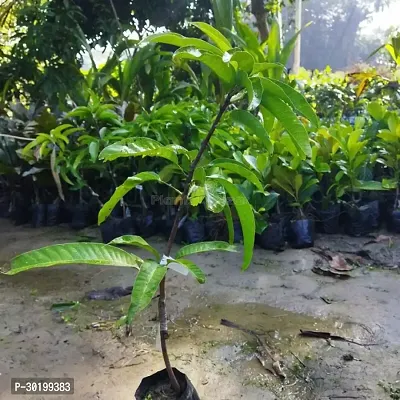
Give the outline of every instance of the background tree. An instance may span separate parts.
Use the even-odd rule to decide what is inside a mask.
[[[361,37],[360,32],[361,24],[369,20],[374,14],[390,4],[391,0],[307,0],[304,5],[304,22],[314,22],[304,32],[302,36],[302,66],[309,69],[322,69],[329,64],[334,70],[349,67],[355,63],[364,61],[373,50],[379,45],[379,41],[368,41]],[[289,14],[287,20],[292,20]]]

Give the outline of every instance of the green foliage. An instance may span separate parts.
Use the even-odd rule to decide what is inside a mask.
[[[206,282],[205,274],[188,256],[207,251],[234,251],[234,220],[239,220],[243,234],[243,271],[251,265],[256,235],[266,228],[271,214],[294,208],[301,219],[306,216],[307,206],[315,197],[317,190],[325,203],[356,199],[365,190],[398,189],[400,177],[400,121],[396,91],[375,70],[361,71],[354,74],[333,74],[328,70],[311,74],[303,72],[294,80],[285,71],[296,37],[281,46],[278,23],[273,22],[267,42],[260,43],[257,34],[235,13],[231,2],[214,0],[213,5],[216,28],[204,22],[192,22],[187,30],[195,36],[166,32],[147,37],[139,43],[125,39],[112,42],[112,54],[103,65],[95,65],[87,72],[80,72],[76,52],[106,37],[115,27],[89,44],[83,40],[79,27],[88,33],[91,28],[80,22],[81,12],[73,7],[62,17],[58,8],[53,16],[47,14],[56,5],[46,2],[29,10],[34,21],[42,21],[45,27],[20,21],[21,45],[36,46],[54,16],[66,25],[57,29],[56,36],[69,32],[67,43],[72,42],[68,52],[56,59],[51,55],[46,65],[44,57],[61,51],[61,44],[50,41],[49,48],[40,48],[34,55],[37,64],[28,77],[13,76],[0,99],[1,124],[0,165],[5,176],[36,176],[37,171],[51,171],[59,198],[71,195],[71,190],[79,190],[80,200],[84,187],[103,204],[98,216],[98,224],[105,223],[118,204],[126,211],[128,207],[140,205],[143,214],[158,211],[165,214],[174,206],[182,206],[189,217],[213,213],[226,227],[230,243],[217,241],[192,244],[178,249],[175,258],[166,257],[141,237],[127,234],[106,245],[87,243],[57,245],[20,255],[13,260],[8,275],[35,268],[77,263],[131,267],[139,269],[133,288],[130,306],[126,320],[128,324],[149,304],[169,268],[191,275],[200,283]],[[59,78],[58,72],[48,70],[61,62],[76,70],[76,80],[67,88],[68,73],[60,86],[48,83]],[[36,98],[46,103],[45,107],[21,107],[21,102],[9,102],[18,89],[24,92],[23,103]],[[155,260],[144,260],[116,246],[140,247],[153,255]],[[192,169],[202,143],[211,131],[212,136],[199,163]],[[154,195],[167,198],[171,203],[148,206]],[[90,5],[81,5],[84,15],[102,1],[92,0]],[[34,38],[26,37],[22,27],[27,24]],[[10,59],[3,71],[20,58]],[[144,24],[140,9],[137,24]],[[121,4],[116,4],[118,14],[123,9]],[[193,174],[186,191],[185,182]],[[376,162],[383,166],[383,172],[376,167]]]
[[[151,253],[155,256],[157,262],[161,261],[161,257],[159,253],[155,248],[148,244],[149,243],[142,238],[143,237],[132,235],[126,235],[116,238],[109,243],[111,245],[116,245],[133,246],[141,248],[146,250]]]
[[[236,251],[236,247],[228,244],[228,243],[217,241],[213,242],[204,242],[191,244],[183,247],[179,250],[175,256],[178,260],[179,259],[186,256],[203,252],[216,251],[216,250],[221,251],[227,251],[232,252]]]
[[[167,271],[167,268],[152,260],[145,260],[141,266],[133,286],[130,306],[128,310],[126,322],[130,325],[137,313],[145,309],[150,304],[152,299],[157,291],[161,281],[164,277]]]
[[[303,213],[304,206],[312,200],[312,196],[318,189],[317,184],[320,182],[314,176],[302,174],[301,172],[293,170],[284,166],[276,166],[273,171],[274,178],[272,181],[272,185],[278,190],[283,190],[292,200],[291,206],[298,209],[300,217],[304,217],[304,211]]]
[[[7,274],[11,275],[37,268],[49,267],[53,266],[69,264],[80,264],[103,265],[122,267],[138,268],[142,260],[138,257],[121,249],[109,245],[96,243],[70,243],[66,244],[59,244],[45,247],[22,254],[14,258],[11,262],[11,267]]]

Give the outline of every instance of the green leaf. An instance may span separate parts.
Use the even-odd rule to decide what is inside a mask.
[[[297,32],[296,33],[285,45],[282,50],[280,54],[279,61],[282,65],[286,66],[288,62],[296,44],[297,39],[303,30],[312,24],[312,22],[309,22]]]
[[[230,59],[230,62],[236,62],[240,70],[244,71],[246,73],[250,73],[253,71],[254,63],[254,58],[249,52],[243,51],[235,51]]]
[[[222,251],[235,252],[237,251],[236,246],[230,245],[229,243],[221,241],[212,241],[206,242],[195,243],[182,247],[177,253],[175,257],[177,260],[183,257],[190,255],[204,252],[217,251]]]
[[[206,277],[204,273],[193,261],[185,259],[180,258],[180,259],[174,261],[186,267],[200,284],[204,284],[206,281]]]
[[[98,223],[99,225],[105,221],[105,220],[111,213],[114,208],[118,203],[127,193],[138,185],[148,181],[156,181],[161,182],[159,175],[153,172],[143,172],[131,177],[127,178],[125,182],[121,186],[117,187],[114,193],[111,197],[104,205],[100,211],[98,217]]]
[[[87,107],[81,106],[83,107],[77,107],[66,115],[66,118],[71,118],[75,117],[84,118],[88,118],[92,116],[92,114],[91,110]]]
[[[189,194],[189,198],[191,206],[195,207],[202,203],[205,197],[205,188],[201,186],[193,185],[192,186]]]
[[[262,63],[255,63],[253,68],[252,75],[259,74],[257,73],[272,69],[279,69],[283,70],[284,68],[284,66],[280,64],[276,63],[268,63],[264,62]]]
[[[143,261],[140,258],[121,249],[109,245],[97,243],[68,243],[54,245],[31,251],[19,255],[11,260],[11,269],[5,274],[12,275],[35,268],[39,268],[70,264],[82,264],[127,267],[139,268],[139,264]]]
[[[133,286],[130,306],[128,310],[126,322],[129,326],[131,324],[134,318],[138,313],[146,308],[150,304],[152,299],[157,291],[162,280],[167,272],[167,268],[159,265],[158,263],[152,260],[146,260],[141,266]]]
[[[164,182],[169,182],[175,174],[180,173],[182,172],[180,167],[178,165],[174,164],[169,164],[162,168],[162,169],[159,173],[160,180]]]
[[[248,101],[249,105],[253,103],[254,95],[253,86],[248,76],[244,71],[240,70],[238,71],[237,72],[237,84],[245,88],[247,93]]]
[[[224,179],[220,178],[215,178],[216,181],[225,187],[225,189],[230,196],[234,204],[239,217],[243,233],[244,243],[244,258],[242,266],[242,270],[246,270],[249,266],[251,262],[253,254],[255,235],[255,220],[253,210],[247,199],[235,185]]]
[[[89,152],[91,160],[93,163],[97,161],[97,159],[99,152],[99,143],[98,141],[94,141],[89,144]]]
[[[358,181],[355,186],[357,189],[371,191],[380,191],[387,190],[387,188],[383,186],[381,182],[375,181]]]
[[[233,0],[211,0],[214,18],[215,18],[217,28],[221,30],[223,28],[227,29],[228,31],[232,31],[233,19]]]
[[[205,171],[203,167],[197,167],[194,172],[193,177],[193,181],[195,181],[200,184],[202,184],[204,185],[206,177],[206,175]]]
[[[229,204],[226,204],[223,210],[227,224],[228,232],[228,240],[231,245],[234,243],[234,228],[232,215],[231,210]]]
[[[214,181],[206,178],[204,187],[205,191],[206,207],[209,210],[214,213],[218,213],[222,211],[226,205],[227,201],[226,198],[226,194],[224,189],[221,185]]]
[[[377,102],[376,101],[374,102],[370,102],[368,105],[367,109],[369,113],[375,120],[380,121],[384,118],[386,111],[386,109],[381,105]]]
[[[253,89],[253,97],[248,107],[249,110],[253,110],[257,108],[261,103],[263,94],[263,87],[261,81],[257,78],[253,78],[251,81]]]
[[[264,96],[262,104],[280,121],[290,136],[298,151],[300,157],[305,158],[305,156],[310,157],[312,153],[308,134],[305,128],[291,109],[284,101],[279,98],[267,96]]]
[[[166,33],[161,33],[152,35],[148,37],[143,40],[144,43],[148,42],[169,44],[175,46],[182,48],[183,47],[191,47],[218,55],[222,56],[223,52],[218,48],[211,44],[203,40],[195,38],[188,38],[181,35],[177,33],[172,33],[168,32]]]
[[[156,257],[157,261],[161,261],[161,257],[158,251],[153,247],[145,240],[142,237],[134,235],[124,235],[122,236],[114,239],[110,242],[107,244],[112,245],[122,245],[135,246],[143,249],[146,250],[151,253]]]
[[[275,19],[271,26],[268,38],[268,62],[272,63],[279,62],[279,58],[281,47],[280,28],[278,23]]]
[[[295,185],[296,197],[300,196],[299,195],[299,192],[303,183],[303,176],[301,174],[297,174],[295,177],[295,182],[294,180]]]
[[[112,161],[121,157],[136,157],[140,156],[145,157],[159,157],[167,159],[173,163],[178,164],[178,159],[175,150],[170,146],[165,146],[155,140],[148,138],[141,137],[137,138],[131,138],[120,141],[108,146],[100,152],[99,159],[106,161]]]
[[[225,52],[231,49],[232,49],[232,47],[228,39],[220,32],[209,24],[202,22],[192,22],[191,25],[193,25],[197,27],[211,39],[223,52]]]
[[[218,167],[229,171],[241,176],[246,179],[250,182],[257,187],[258,190],[262,191],[264,190],[263,186],[260,181],[256,174],[250,170],[241,163],[235,160],[227,159],[217,159],[209,163],[210,167]]]
[[[268,134],[258,118],[253,115],[249,112],[245,110],[233,110],[230,114],[233,123],[237,125],[251,135],[255,135],[261,140],[263,145],[268,149],[272,147],[272,145]]]
[[[234,83],[236,73],[234,67],[228,63],[224,62],[221,56],[214,54],[207,53],[198,49],[194,47],[182,47],[174,53],[173,60],[180,59],[193,60],[201,62],[206,65],[222,80],[227,83],[232,84]]]
[[[260,78],[260,80],[263,86],[263,90],[264,94],[263,97],[271,97],[271,96],[280,98],[281,99],[292,106],[293,106],[291,99],[280,86],[275,83],[276,82],[269,78]]]
[[[290,98],[291,102],[297,111],[310,121],[315,127],[319,127],[319,120],[317,116],[311,106],[300,92],[294,89],[290,86],[278,80],[271,79],[276,85],[280,86],[285,93]]]

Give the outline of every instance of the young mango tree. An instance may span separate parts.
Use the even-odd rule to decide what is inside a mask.
[[[98,156],[106,162],[125,157],[153,157],[162,158],[176,167],[184,177],[183,189],[168,184],[177,194],[179,205],[165,250],[162,254],[139,236],[122,236],[108,244],[86,243],[74,243],[50,246],[20,255],[12,260],[9,275],[32,269],[63,264],[74,264],[105,265],[135,268],[138,272],[133,286],[130,306],[124,321],[129,329],[137,314],[148,306],[159,289],[159,314],[161,346],[167,374],[176,398],[186,389],[187,382],[179,380],[170,362],[167,347],[168,331],[166,305],[166,276],[168,269],[178,265],[192,275],[201,283],[205,283],[205,275],[200,268],[185,257],[196,253],[215,250],[235,251],[234,245],[226,242],[203,242],[182,247],[171,257],[173,245],[181,219],[189,203],[195,205],[205,202],[207,209],[213,212],[225,211],[231,242],[233,241],[233,223],[226,197],[231,196],[242,227],[244,242],[244,255],[242,269],[248,269],[252,259],[255,233],[255,220],[252,207],[242,193],[229,176],[232,172],[249,181],[262,193],[263,188],[254,172],[244,164],[231,159],[218,159],[213,161],[209,173],[201,164],[201,160],[208,150],[210,141],[228,109],[245,94],[248,98],[248,110],[234,110],[231,114],[236,123],[257,139],[264,151],[272,147],[266,126],[259,121],[257,109],[262,106],[268,113],[270,119],[278,119],[293,142],[302,160],[311,155],[311,149],[306,129],[296,116],[296,111],[315,124],[319,124],[312,109],[300,94],[278,79],[265,78],[260,71],[269,66],[257,63],[252,54],[241,48],[233,48],[230,41],[212,26],[200,22],[193,24],[206,34],[214,44],[200,39],[190,38],[174,33],[164,33],[151,36],[145,41],[178,46],[173,58],[177,63],[181,60],[198,61],[208,66],[220,80],[226,94],[217,114],[202,141],[197,153],[175,144],[162,144],[153,139],[140,137],[128,138],[109,145]],[[129,178],[117,188],[112,196],[99,213],[99,224],[105,221],[119,201],[131,190],[148,182],[161,184],[165,183],[155,171],[143,171]],[[115,246],[130,245],[140,247],[150,252],[154,258],[142,259]],[[189,165],[187,169],[183,160]]]

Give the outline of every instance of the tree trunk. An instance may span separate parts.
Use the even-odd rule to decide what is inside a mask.
[[[251,3],[251,10],[256,19],[256,23],[258,31],[259,31],[260,37],[261,42],[265,42],[267,40],[269,35],[269,31],[267,21],[267,12],[264,5],[264,0],[252,0]]]

